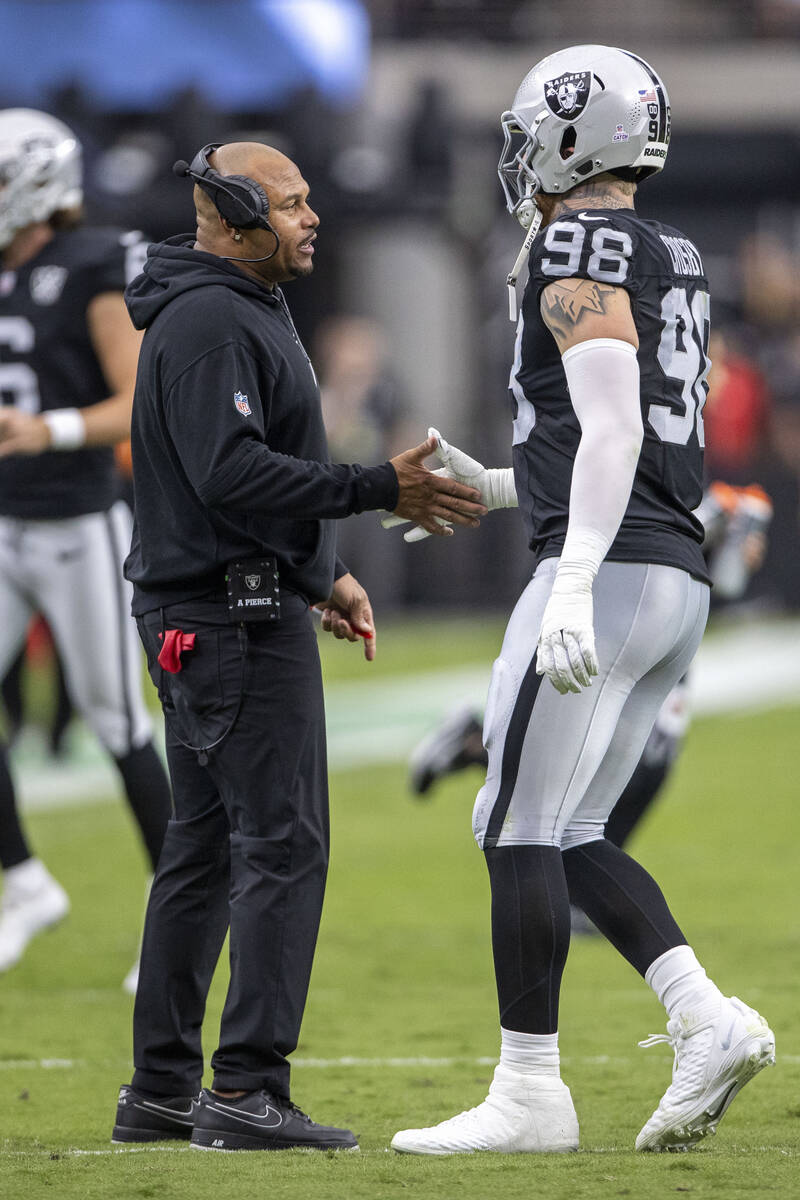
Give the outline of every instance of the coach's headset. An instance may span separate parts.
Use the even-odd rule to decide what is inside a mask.
[[[261,228],[269,231],[275,239],[275,245],[270,254],[255,259],[244,259],[229,255],[232,261],[257,262],[269,260],[279,249],[280,241],[277,233],[269,221],[270,203],[265,191],[254,179],[243,175],[233,175],[223,176],[208,163],[208,156],[219,148],[223,143],[211,143],[199,150],[190,164],[183,160],[175,161],[172,172],[179,177],[191,177],[210,198],[221,216],[236,229],[250,229]]]

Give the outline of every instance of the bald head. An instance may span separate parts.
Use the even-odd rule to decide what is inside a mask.
[[[236,142],[223,145],[208,156],[209,165],[222,176],[239,175],[248,177],[261,185],[269,197],[272,190],[297,172],[297,168],[286,155],[274,148],[258,142]],[[219,214],[214,202],[207,192],[196,185],[193,191],[198,223],[198,234],[206,243],[213,235],[215,226],[219,225]]]
[[[261,187],[269,202],[269,227],[251,227],[247,221],[239,228],[230,220],[223,217],[214,201],[223,199],[213,188],[213,180],[209,180],[211,194],[198,184],[194,188],[194,199],[197,215],[197,248],[226,258],[270,284],[311,273],[314,237],[318,219],[308,205],[308,187],[297,166],[281,151],[258,142],[235,142],[222,145],[208,155],[209,167],[224,180],[233,176],[245,177]],[[231,210],[229,205],[221,203],[221,207]]]
[[[259,176],[265,173],[281,172],[293,167],[292,163],[283,153],[272,147],[256,142],[236,142],[223,145],[209,155],[210,165],[222,175],[241,174],[260,181]]]
[[[220,175],[245,175],[262,186],[269,197],[270,188],[278,186],[281,181],[297,170],[294,163],[281,152],[259,142],[230,142],[209,154],[209,166]],[[199,217],[210,218],[217,214],[210,196],[197,185],[194,189],[194,201]]]

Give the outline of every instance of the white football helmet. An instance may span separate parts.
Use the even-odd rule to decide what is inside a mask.
[[[564,193],[598,173],[626,169],[626,177],[638,181],[664,168],[670,136],[670,110],[667,92],[660,78],[644,60],[626,50],[598,45],[579,45],[554,53],[538,63],[522,81],[511,108],[500,119],[506,139],[498,168],[509,211],[527,228],[533,219],[535,193]]]
[[[17,108],[0,110],[0,250],[8,245],[17,231],[32,223],[45,220],[58,210],[76,207],[82,203],[82,175],[80,143],[70,129],[58,119],[37,110]]]

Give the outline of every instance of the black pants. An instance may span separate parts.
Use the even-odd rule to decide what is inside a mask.
[[[281,621],[250,623],[244,652],[235,626],[228,623],[226,605],[216,601],[196,601],[163,609],[163,626],[196,633],[195,649],[184,653],[180,674],[163,673],[155,660],[161,646],[162,613],[151,612],[138,620],[152,678],[162,693],[174,807],[151,892],[145,925],[140,976],[134,1014],[134,1086],[162,1095],[189,1095],[199,1090],[203,1071],[201,1029],[208,990],[228,926],[230,930],[230,982],[221,1021],[219,1044],[212,1058],[215,1087],[222,1089],[266,1089],[289,1096],[289,1053],[296,1047],[308,986],[325,887],[329,838],[325,729],[321,677],[316,640],[306,605],[299,597],[283,594]],[[205,758],[186,746],[206,746],[224,736]]]

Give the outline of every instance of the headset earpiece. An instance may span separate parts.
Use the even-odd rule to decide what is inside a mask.
[[[213,172],[217,179],[224,180],[225,192],[221,191],[218,184],[211,178],[207,184],[200,182],[200,186],[207,190],[221,215],[237,228],[267,228],[270,205],[266,193],[257,182],[245,176],[234,175],[222,177]]]
[[[254,180],[246,176],[238,175],[222,176],[208,163],[208,156],[221,144],[209,144],[197,152],[190,166],[182,160],[174,164],[173,170],[177,174],[191,177],[211,199],[221,216],[233,226],[242,229],[264,228],[271,229],[269,222],[269,200],[263,188]]]

